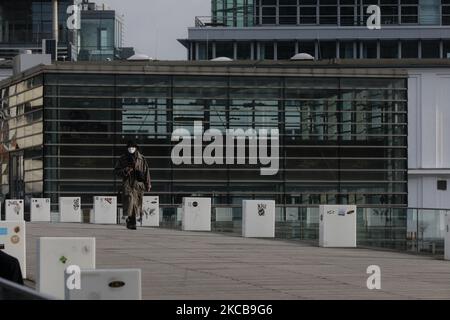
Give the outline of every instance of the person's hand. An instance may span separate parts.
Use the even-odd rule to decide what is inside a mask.
[[[151,191],[151,186],[146,186],[146,191],[149,192]]]

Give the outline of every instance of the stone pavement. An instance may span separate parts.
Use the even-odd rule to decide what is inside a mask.
[[[121,226],[78,224],[27,223],[27,258],[28,276],[31,281],[35,280],[37,239],[42,236],[57,237],[95,237],[97,250],[97,268],[142,268],[143,299],[251,299],[429,299],[450,299],[450,261],[444,261],[433,257],[417,256],[412,254],[364,249],[343,249],[321,248],[302,242],[267,239],[249,239],[223,234],[196,232],[186,232],[175,230],[151,228],[141,228],[136,231],[130,231]],[[369,265],[378,265],[381,269],[381,290],[369,290],[366,286],[367,277],[366,270]]]

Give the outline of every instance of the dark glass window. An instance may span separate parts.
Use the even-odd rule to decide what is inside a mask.
[[[385,58],[394,59],[398,58],[398,42],[396,41],[381,41],[380,44],[380,58]]]
[[[280,4],[279,11],[279,24],[282,24],[293,25],[297,24],[297,6],[281,6]]]
[[[422,58],[440,58],[440,41],[436,40],[424,40],[421,42],[422,54]]]
[[[276,16],[277,8],[275,7],[262,7],[262,24],[276,24],[277,22]]]
[[[377,42],[375,41],[364,41],[366,42],[362,42],[363,51],[363,55],[362,58],[372,59],[377,58]]]
[[[315,57],[315,42],[311,41],[310,42],[306,41],[304,42],[300,42],[299,45],[299,52],[302,53],[307,53],[314,57]]]
[[[234,59],[234,47],[232,42],[217,42],[215,43],[216,57],[227,57],[233,59]]]
[[[277,45],[277,59],[280,60],[287,60],[291,58],[291,57],[295,55],[295,42],[293,41],[291,42],[278,42]]]
[[[356,12],[356,7],[354,6],[341,6],[340,9],[340,24],[346,26],[351,26],[356,24],[357,15],[355,14]]]
[[[331,59],[336,58],[336,42],[332,41],[319,41],[318,45],[319,47],[319,58],[322,59]]]
[[[337,23],[337,6],[328,6],[322,5],[322,0],[319,8],[319,12],[320,24],[326,25],[327,24],[336,25]]]
[[[263,60],[274,60],[274,43],[272,42],[262,42],[264,43],[260,43],[260,59]]]
[[[410,41],[403,41],[401,42],[401,46],[402,58],[418,58],[418,42],[417,40],[414,40]]]
[[[444,41],[443,44],[443,58],[447,58],[450,59],[450,41]]]
[[[347,58],[348,59],[355,58],[354,55],[354,42],[350,42],[350,41],[348,42],[340,42],[339,45],[339,51],[340,55],[339,58],[343,59]]]
[[[251,52],[252,48],[251,43],[247,42],[237,42],[237,59],[244,60],[250,60],[251,58]]]
[[[316,24],[317,22],[317,10],[315,6],[314,7],[308,6],[300,6],[300,24]]]

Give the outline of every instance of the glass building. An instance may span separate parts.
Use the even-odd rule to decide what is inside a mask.
[[[10,59],[19,53],[23,49],[28,49],[37,52],[42,52],[42,39],[53,39],[52,28],[52,0],[0,0],[0,58]],[[61,55],[67,55],[67,47],[69,43],[73,41],[72,35],[66,27],[67,15],[66,11],[68,6],[73,5],[73,0],[58,0],[58,5],[59,45],[58,49]]]
[[[198,17],[194,27],[188,29],[188,38],[179,41],[187,48],[188,60],[205,60],[223,56],[240,60],[282,60],[289,59],[297,53],[308,53],[317,59],[390,59],[419,58],[450,58],[450,0],[247,0],[212,0],[212,17]],[[366,25],[369,15],[366,10],[371,5],[379,5],[381,12],[381,30],[369,30]]]
[[[222,66],[182,63],[156,63],[147,65],[144,72],[140,63],[106,65],[60,64],[39,69],[26,77],[6,80],[1,83],[2,124],[0,141],[2,150],[1,187],[2,194],[12,198],[51,197],[53,206],[57,205],[59,196],[81,195],[84,205],[90,205],[94,194],[117,194],[119,182],[111,170],[129,138],[137,139],[152,168],[153,192],[161,196],[161,205],[178,205],[184,196],[199,195],[212,197],[215,205],[237,205],[245,198],[274,198],[279,206],[343,203],[394,207],[407,205],[407,155],[406,76],[386,70],[370,71],[348,68],[328,70],[325,76],[321,71],[323,66],[307,70],[295,65],[240,65]],[[171,160],[171,151],[175,143],[171,141],[171,134],[177,127],[192,130],[194,121],[202,121],[204,129],[215,128],[223,131],[228,128],[278,128],[280,133],[280,169],[276,175],[262,176],[258,165],[175,165]]]
[[[123,46],[123,20],[121,16],[117,15],[114,10],[99,10],[95,6],[87,7],[81,13],[80,49],[79,50],[78,60],[85,61],[102,61],[120,59],[120,50]]]

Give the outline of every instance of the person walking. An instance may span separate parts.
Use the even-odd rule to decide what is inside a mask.
[[[151,189],[151,183],[149,167],[145,158],[139,150],[139,146],[133,141],[129,141],[127,144],[127,152],[121,156],[116,165],[114,170],[117,176],[122,177],[122,198],[123,210],[127,217],[126,224],[128,229],[136,230],[136,217],[141,215],[143,198],[144,192],[149,192]]]

